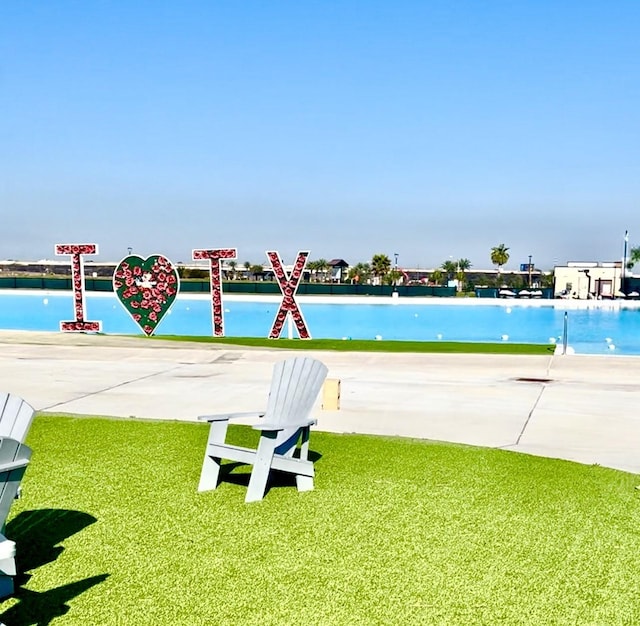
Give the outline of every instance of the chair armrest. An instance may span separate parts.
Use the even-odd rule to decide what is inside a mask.
[[[21,458],[14,461],[4,463],[0,463],[0,473],[13,470],[18,469],[25,467],[29,464],[29,459],[25,458]]]
[[[278,431],[293,428],[300,428],[309,427],[317,423],[317,419],[310,419],[295,423],[283,424],[279,424],[259,423],[251,426],[254,430],[268,431]]]
[[[198,416],[197,420],[202,421],[212,422],[217,421],[226,421],[231,419],[242,418],[260,418],[264,416],[265,412],[263,411],[260,412],[253,411],[249,412],[240,412],[223,414],[211,415],[206,415]]]
[[[7,460],[0,462],[0,472],[6,472],[26,467],[29,463],[32,452],[27,445],[9,437],[0,437],[0,446],[6,444],[7,448],[4,448],[2,456]],[[13,455],[13,459],[9,460]]]

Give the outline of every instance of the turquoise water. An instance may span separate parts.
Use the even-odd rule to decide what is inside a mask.
[[[387,302],[371,304],[340,304],[304,303],[300,305],[313,338],[373,339],[377,337],[390,340],[449,341],[548,343],[553,340],[561,344],[565,309],[551,304],[542,306],[392,304]],[[568,310],[568,343],[578,354],[640,355],[640,309],[611,307]],[[18,294],[14,293],[0,293],[0,329],[58,331],[60,321],[74,319],[71,294]],[[225,300],[225,335],[231,336],[267,337],[279,305],[275,303]],[[156,335],[212,335],[211,307],[209,300],[180,297],[156,330]],[[113,295],[87,295],[84,319],[91,321],[102,321],[103,332],[113,334],[140,334],[139,329]]]

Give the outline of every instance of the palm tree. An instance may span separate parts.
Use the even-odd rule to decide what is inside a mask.
[[[235,260],[231,260],[228,264],[231,270],[231,279],[235,281],[236,275],[236,271],[237,263]]]
[[[252,265],[250,264],[249,272],[250,272],[253,277],[254,280],[257,280],[258,275],[263,273],[265,268],[261,265],[256,264]]]
[[[635,247],[630,249],[629,259],[627,263],[626,268],[631,270],[635,264],[640,262],[640,247]]]
[[[371,264],[372,272],[374,276],[380,279],[380,282],[382,282],[382,278],[390,271],[391,267],[391,263],[390,259],[387,255],[383,254],[375,254],[372,259]]]
[[[501,244],[497,246],[492,248],[491,251],[490,258],[492,263],[497,266],[498,274],[502,273],[501,272],[502,266],[508,262],[510,256],[508,252],[509,248],[504,245],[506,244]]]
[[[468,258],[462,258],[457,260],[457,271],[455,276],[458,282],[458,291],[463,291],[466,281],[466,271],[471,268],[472,265]]]
[[[250,272],[252,264],[251,262],[247,261],[243,264],[243,265],[245,269],[245,279],[248,280],[250,276]]]
[[[442,273],[438,268],[431,273],[430,280],[437,285],[440,285],[443,278],[443,274]]]
[[[389,271],[383,278],[383,282],[390,285],[397,285],[400,281],[403,275],[400,270],[394,268]]]
[[[322,258],[321,258],[317,260],[317,270],[320,272],[321,276],[321,280],[322,282],[326,282],[326,275],[327,271],[330,267],[326,259]]]
[[[310,274],[310,278],[311,282],[315,281],[317,282],[318,261],[313,260],[306,263],[306,269],[309,270]]]
[[[359,263],[354,266],[350,267],[348,273],[348,278],[352,283],[359,284],[366,284],[370,278],[372,272],[371,267],[368,263]]]
[[[448,260],[442,263],[441,268],[446,273],[448,280],[452,279],[458,268],[457,263],[451,260]]]

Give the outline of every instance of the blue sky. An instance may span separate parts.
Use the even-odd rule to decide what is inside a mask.
[[[489,248],[504,242],[510,249],[512,269],[529,258],[545,269],[570,260],[616,260],[622,256],[624,230],[630,230],[630,245],[640,245],[640,1],[588,1],[334,1],[28,2],[5,0],[0,5],[0,258],[53,258],[54,243],[99,243],[98,260],[119,260],[131,246],[138,254],[164,253],[175,261],[189,261],[192,248],[237,247],[239,261],[266,262],[265,249],[276,249],[290,263],[298,250],[310,249],[312,259],[341,257],[352,263],[369,260],[374,253],[398,254],[400,266],[434,267],[451,258],[468,257],[476,268],[490,267]]]

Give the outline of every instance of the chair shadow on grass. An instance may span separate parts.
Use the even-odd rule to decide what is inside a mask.
[[[251,472],[247,471],[238,473],[232,473],[239,468],[252,468],[251,464],[233,461],[224,463],[223,458],[218,481],[218,487],[223,483],[227,483],[245,487],[248,487]],[[269,475],[265,492],[265,497],[272,488],[291,487],[296,488],[296,482],[294,474],[277,470],[271,469]],[[308,456],[309,460],[315,464],[323,456],[319,453],[314,451],[309,451]]]
[[[20,513],[7,526],[6,535],[16,542],[17,550],[16,558],[19,572],[15,579],[16,590],[13,597],[19,601],[0,615],[0,620],[10,626],[44,626],[51,623],[54,619],[67,613],[69,609],[68,602],[93,586],[102,582],[107,578],[109,574],[103,574],[66,584],[44,592],[37,592],[26,589],[25,585],[31,577],[27,572],[52,562],[65,550],[59,543],[97,521],[92,515],[79,511],[60,509],[40,509]]]

